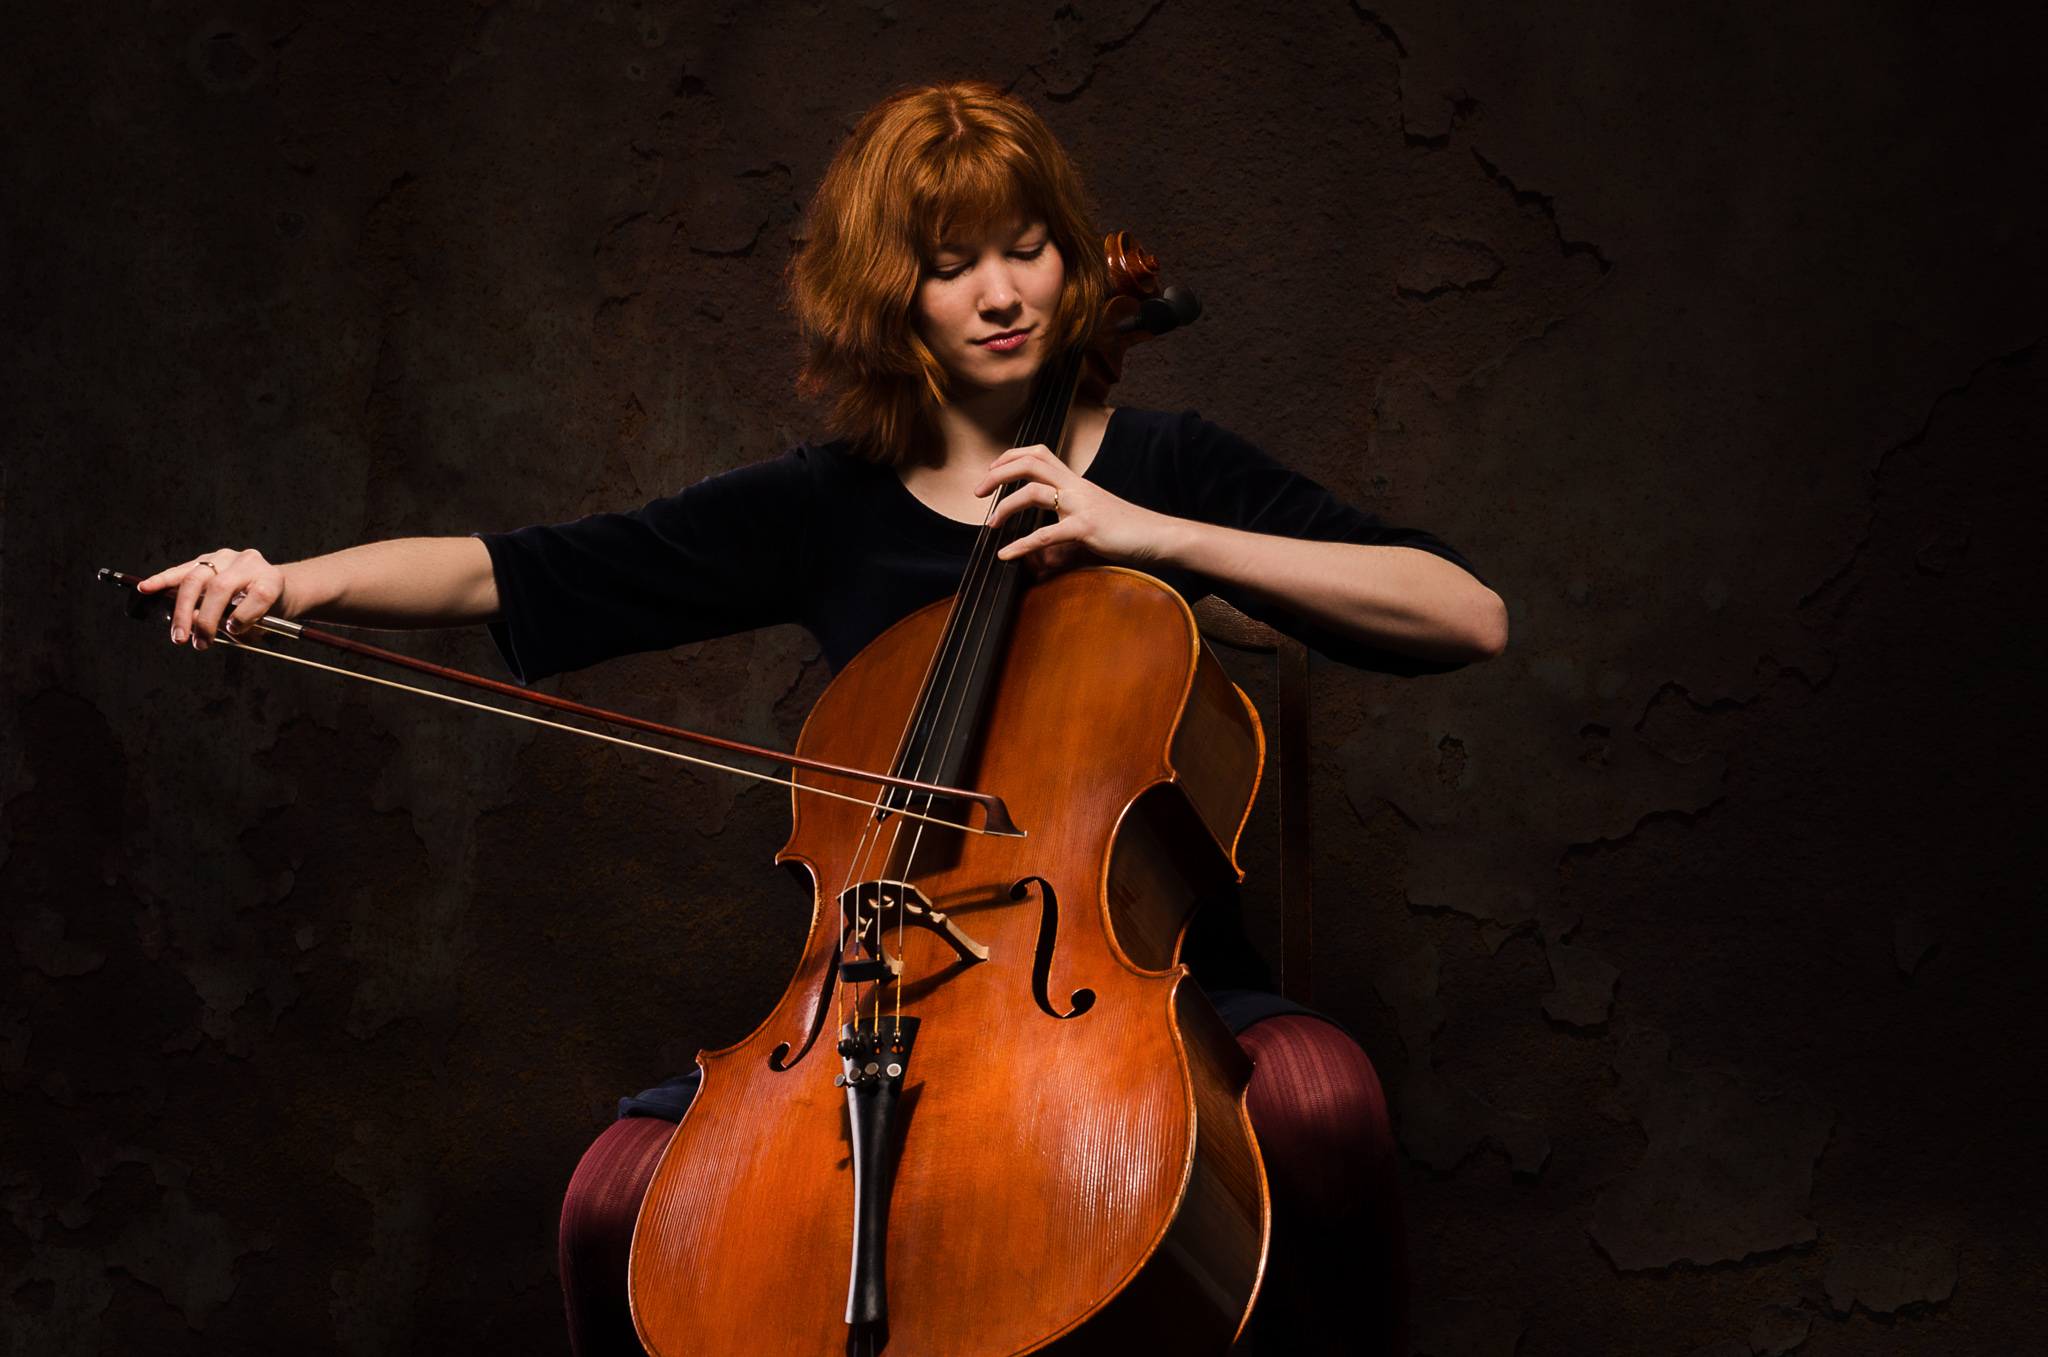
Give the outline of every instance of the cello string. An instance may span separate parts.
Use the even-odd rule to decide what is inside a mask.
[[[951,688],[958,664],[946,665],[947,650],[957,648],[955,644],[962,624],[961,607],[972,587],[964,583],[922,682],[920,696],[913,709],[896,762],[896,766],[923,766],[925,753],[911,750],[907,745],[936,704],[942,708]],[[848,936],[846,896],[857,878],[865,878],[874,855],[884,837],[889,838],[883,865],[894,858],[901,841],[902,819],[889,826],[886,816],[897,811],[910,820],[927,818],[910,809],[908,796],[903,806],[887,807],[888,789],[881,789],[874,798],[863,832],[850,859],[839,892],[839,908],[842,938]],[[984,532],[999,500],[998,496],[984,513]],[[900,964],[904,956],[899,910],[898,957]],[[902,976],[897,977],[897,1012],[900,1019]],[[975,575],[976,554],[971,552],[968,576]],[[855,901],[853,927],[859,926],[859,901]],[[913,862],[907,862],[903,877],[911,880]],[[857,992],[855,1000],[856,1019],[864,997]],[[837,1012],[844,1017],[843,996]],[[885,825],[892,831],[885,836],[882,832]]]
[[[997,619],[988,583],[999,568],[996,559],[998,531],[992,521],[1001,504],[1016,487],[1013,483],[1004,485],[992,497],[971,555],[948,639],[953,642],[951,660],[937,689],[933,725],[942,713],[948,718],[943,734],[935,728],[928,731],[922,748],[914,751],[914,767],[927,770],[936,758],[942,765],[966,714],[965,693],[957,703],[953,701],[955,685],[970,681],[981,660]],[[1059,381],[1036,382],[1015,436],[1020,445],[1047,411]],[[915,867],[925,833],[922,821],[913,832],[901,875],[907,883],[915,883]],[[896,925],[897,954],[907,968],[905,902],[899,901]],[[895,989],[895,1014],[900,1023],[904,985],[900,982]]]
[[[838,958],[843,963],[848,942],[854,935],[854,929],[858,922],[858,899],[854,904],[854,918],[850,924],[847,913],[847,894],[860,868],[879,821],[876,817],[887,794],[884,790],[878,790],[863,821],[864,827],[853,854],[849,858],[846,874],[837,893],[839,928]],[[835,1013],[839,1027],[844,1028],[846,986],[835,984]],[[854,1009],[857,1022],[861,998],[855,981]]]
[[[998,494],[990,498],[961,589],[959,609],[963,611],[958,629],[950,626],[953,656],[936,693],[937,711],[947,710],[956,680],[964,679],[959,653],[964,644],[964,632],[975,627],[986,569],[987,553],[981,549],[989,534],[989,523],[1004,496]],[[894,1015],[900,1030],[905,982],[908,976],[904,902],[899,901],[896,928],[897,957],[905,969],[894,989]],[[907,885],[916,882],[916,860],[922,845],[924,824],[920,821],[904,856],[901,877]],[[916,752],[914,767],[927,767],[933,754],[933,732],[928,733],[924,747]],[[945,740],[950,741],[959,720],[962,705],[955,705]],[[892,859],[901,840],[900,823],[889,851]]]
[[[878,788],[863,818],[863,828],[853,853],[849,855],[846,872],[837,894],[840,934],[837,954],[844,961],[848,940],[855,936],[859,921],[859,900],[855,898],[853,918],[849,923],[847,897],[857,877],[864,875],[863,868],[880,836],[882,814],[888,795],[888,788]],[[845,1026],[845,993],[847,986],[835,984],[835,1016],[841,1028]],[[854,1011],[857,1023],[863,995],[859,992],[859,982],[855,982]]]
[[[1028,534],[1039,511],[1013,517],[1007,534],[991,522],[999,505],[1022,483],[1010,482],[993,497],[970,559],[969,576],[960,593],[966,614],[962,631],[974,633],[971,656],[955,655],[941,691],[941,701],[951,696],[954,680],[970,678],[980,664],[1000,620],[990,583],[1002,566],[997,559],[1004,535],[1013,540]],[[1056,446],[1064,441],[1067,409],[1071,407],[1079,366],[1072,353],[1062,356],[1035,386],[1016,435],[1019,446],[1030,440]],[[959,733],[960,723],[966,714],[964,699],[952,709],[943,739],[928,739],[915,765],[923,776],[935,754],[942,761]],[[921,821],[914,832],[902,875],[907,883],[915,880],[915,863],[926,829]],[[897,924],[898,958],[903,958],[907,976],[907,955],[904,949],[905,902],[899,901]],[[904,985],[899,981],[894,994],[897,1020],[901,1019]],[[1040,427],[1051,423],[1056,413],[1060,416],[1057,430]],[[932,809],[930,796],[925,796],[925,809]]]
[[[940,696],[942,702],[951,696],[953,680],[970,678],[986,647],[988,636],[996,621],[989,581],[1003,565],[995,557],[1001,546],[1001,530],[990,522],[1000,504],[1019,486],[1014,482],[1002,486],[993,497],[969,560],[968,578],[960,589],[964,615],[958,628],[961,650],[966,648],[966,633],[973,631],[980,633],[973,645],[973,661],[963,664],[957,649]],[[1063,357],[1034,389],[1016,435],[1020,440],[1048,418],[1060,399],[1061,388],[1068,388],[1064,401],[1072,403],[1070,363]],[[955,708],[944,740],[937,742],[936,750],[942,755],[956,737],[963,710]],[[914,767],[928,770],[935,749],[930,735]]]
[[[929,712],[949,696],[957,666],[944,663],[949,649],[954,647],[961,624],[961,605],[971,588],[965,582],[956,597],[956,605],[933,653],[895,761],[895,766],[922,766],[926,756],[907,747]],[[887,815],[900,812],[904,818],[922,820],[929,818],[909,809],[909,796],[901,807],[886,807],[890,792],[884,787],[875,796],[865,829],[850,858],[839,896],[842,937],[847,936],[846,896],[856,878],[866,878],[875,851],[880,847]],[[883,858],[884,872],[901,841],[902,819],[890,825],[889,843]],[[904,965],[902,912],[899,908],[897,947],[898,963]],[[906,882],[912,879],[915,851],[918,841],[913,842],[912,852],[901,875]],[[996,496],[984,512],[983,535],[1001,497]],[[897,976],[897,1015],[900,1019],[903,976]],[[975,574],[975,553],[971,553],[967,575]],[[859,925],[859,900],[855,901],[854,924]],[[863,997],[856,995],[855,1010],[857,1019]],[[887,957],[877,938],[878,955]],[[843,1018],[843,1003],[838,1012]]]
[[[965,701],[952,702],[956,684],[969,680],[984,654],[997,620],[989,583],[999,569],[1000,534],[991,521],[1002,503],[1018,486],[1013,481],[992,496],[975,542],[955,606],[925,677],[919,702],[914,706],[906,736],[910,738],[930,720],[933,727],[951,707],[943,739],[936,729],[927,729],[921,747],[903,749],[912,767],[923,771],[952,745],[965,712]],[[1071,406],[1078,349],[1063,356],[1033,389],[1016,434],[1019,442],[1048,419],[1057,405]],[[888,793],[885,789],[874,798],[874,811],[848,864],[847,878],[839,892],[841,937],[847,937],[846,894],[887,837],[886,862],[895,860],[902,843],[903,820],[896,821],[889,835],[875,834]],[[926,823],[950,823],[920,812],[934,808],[928,793],[903,796],[903,818],[919,821],[899,874],[906,885],[912,885]],[[905,970],[896,977],[895,1014],[900,1022],[908,964],[905,946],[907,908],[899,899],[895,931],[898,963]],[[865,997],[857,994],[854,1007],[857,1015]],[[858,927],[859,901],[855,902],[854,924]],[[971,649],[972,659],[963,665],[962,655]],[[843,996],[835,1011],[843,1019]],[[909,809],[922,797],[921,811]]]
[[[955,679],[969,679],[978,669],[1001,622],[999,598],[991,584],[1005,565],[996,556],[1006,539],[1012,542],[1034,530],[1042,510],[1011,518],[1006,533],[991,522],[1000,504],[1022,484],[1012,481],[994,495],[970,562],[969,579],[962,587],[962,633],[941,693],[941,712],[951,705],[949,725],[942,735],[932,730],[915,766],[927,773],[935,756],[942,763],[960,734],[960,723],[967,715],[964,698],[958,705],[948,702]],[[1078,349],[1062,355],[1035,385],[1015,438],[1018,445],[1044,443],[1056,448],[1062,443],[1080,368]],[[925,832],[922,821],[916,828],[906,860],[905,879],[914,879],[914,866]],[[899,905],[897,954],[903,955],[904,913]],[[896,991],[898,1018],[901,1013],[902,985]],[[927,795],[925,809],[933,809]]]
[[[1023,570],[1021,564],[997,562],[995,552],[1000,549],[1003,530],[987,522],[997,507],[992,503],[976,545],[978,560],[970,564],[970,572],[979,564],[978,578],[963,588],[963,595],[971,588],[974,596],[967,625],[976,631],[971,658],[964,663],[956,657],[953,673],[971,677],[984,656],[999,619],[989,582],[1004,565]],[[1038,431],[1034,425],[1049,422],[1059,406],[1070,406],[1079,368],[1071,353],[1060,360],[1045,380],[1037,385],[1018,437]],[[959,722],[964,716],[964,702],[954,710],[944,739],[935,743],[941,757],[959,735]],[[1013,541],[1025,535],[1029,520],[1020,514],[1010,520],[1009,539]],[[929,757],[935,750],[930,739],[918,762],[919,776],[929,769]],[[995,498],[1000,502],[1022,483],[1016,481],[1004,486]],[[1063,413],[1056,433],[1063,442],[1066,421]],[[948,694],[953,677],[948,674]]]
[[[847,872],[839,892],[839,905],[843,938],[850,936],[849,929],[857,933],[860,924],[858,895],[854,900],[852,924],[847,921],[847,897],[856,880],[867,877],[866,865],[881,839],[884,822],[880,817],[887,794],[885,789],[877,795],[854,853],[849,858]],[[855,1022],[859,1019],[860,1008],[865,997],[856,983],[854,1003]],[[869,983],[868,995],[873,994],[872,985],[882,983],[879,979]],[[887,959],[878,942],[878,956]],[[901,824],[899,820],[894,827],[900,833]],[[838,1011],[844,1017],[843,1002]]]
[[[871,803],[866,799],[796,782],[791,778],[783,778],[594,731],[318,662],[244,642],[226,642],[244,653],[256,653],[303,666],[463,706],[712,769],[789,787],[797,791],[867,806]],[[984,835],[989,831],[947,820],[905,812],[908,818],[921,819]]]
[[[911,744],[926,715],[950,693],[953,669],[945,665],[948,651],[954,649],[962,624],[961,607],[972,586],[965,581],[956,595],[956,607],[949,616],[920,685],[919,695],[900,741],[894,765],[900,768],[914,758]],[[974,579],[980,558],[981,539],[979,535],[965,574],[968,581]],[[988,521],[1002,498],[998,495],[985,510],[983,524],[984,536]],[[883,810],[888,795],[886,788],[876,799],[877,810]],[[920,755],[911,766],[922,766]]]
[[[955,686],[971,679],[995,620],[987,583],[996,570],[997,533],[991,521],[1015,485],[1004,485],[992,496],[974,545],[952,616],[934,659],[935,671],[943,664],[943,671],[928,673],[926,699],[913,714],[911,731],[926,726],[927,713],[931,722],[920,748],[904,751],[913,761],[909,767],[928,769],[935,757],[941,761],[957,735],[966,701],[953,702]],[[1059,382],[1036,382],[1016,435],[1020,440],[1036,419],[1042,419]],[[905,944],[906,908],[899,900],[895,931],[898,961],[906,968],[895,988],[895,1014],[900,1023],[908,962]],[[915,866],[929,816],[918,816],[919,822],[903,861],[902,878],[907,885],[915,882]],[[898,824],[888,852],[892,861],[901,842],[902,825]],[[944,736],[934,727],[950,707]],[[963,664],[963,654],[971,649],[973,659]],[[929,796],[923,809],[931,809]]]
[[[989,522],[1002,502],[1017,488],[1016,482],[999,487],[985,513],[981,532],[977,537],[968,568],[969,582],[963,585],[962,595],[973,592],[977,609],[984,594],[987,576],[994,567],[994,553],[1000,548]],[[1031,398],[1020,420],[1017,436],[1020,440],[1031,426],[1042,419],[1053,402],[1061,382],[1056,378],[1035,384]]]

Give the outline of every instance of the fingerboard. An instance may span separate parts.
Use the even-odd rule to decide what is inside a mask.
[[[893,769],[896,775],[957,786],[973,754],[1029,575],[1022,562],[997,560],[997,551],[1044,526],[1052,515],[1035,507],[981,529]],[[1015,446],[1043,445],[1059,450],[1084,361],[1085,351],[1078,346],[1044,367],[1036,381]],[[882,804],[893,807],[911,806],[919,794],[892,790]],[[1001,504],[1021,483],[1013,483],[998,490],[995,503]]]

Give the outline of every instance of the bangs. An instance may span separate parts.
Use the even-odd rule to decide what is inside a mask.
[[[958,138],[945,154],[916,162],[920,182],[912,186],[908,244],[923,258],[946,244],[960,244],[1011,224],[1045,219],[1045,188],[1027,159],[1016,154],[1017,147],[995,138]]]

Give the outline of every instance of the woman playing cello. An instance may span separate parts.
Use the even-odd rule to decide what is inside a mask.
[[[838,438],[714,477],[635,510],[502,534],[380,542],[279,567],[255,551],[217,550],[151,577],[144,591],[174,590],[172,641],[202,648],[271,614],[395,628],[488,624],[508,666],[523,683],[618,656],[790,621],[807,627],[836,671],[898,620],[953,593],[997,490],[996,521],[1039,509],[1046,523],[1002,550],[1046,573],[1085,562],[1123,563],[1164,580],[1190,601],[1215,593],[1342,663],[1413,674],[1498,656],[1506,642],[1506,609],[1444,542],[1352,509],[1235,436],[1197,418],[1075,402],[1060,446],[1012,447],[1034,379],[1048,360],[1088,336],[1107,299],[1104,267],[1070,161],[1031,109],[991,86],[963,82],[900,93],[871,110],[836,156],[809,209],[810,234],[789,268],[790,298],[808,347],[805,387],[830,399]],[[1210,910],[1190,927],[1183,955],[1256,1065],[1246,1096],[1271,1192],[1273,1242],[1257,1318],[1260,1340],[1285,1353],[1405,1352],[1406,1261],[1384,1097],[1365,1055],[1339,1027],[1268,992],[1242,941]],[[641,1197],[696,1086],[693,1074],[628,1100],[576,1169],[561,1216],[561,1265],[572,1343],[580,1357],[640,1351],[627,1303],[627,1254]]]

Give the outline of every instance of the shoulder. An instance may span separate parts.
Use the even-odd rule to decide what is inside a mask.
[[[1220,437],[1231,438],[1236,437],[1202,418],[1195,410],[1172,411],[1117,407],[1110,422],[1116,438],[1136,446],[1157,449],[1171,449]]]
[[[804,442],[777,456],[715,473],[647,504],[641,514],[658,519],[675,513],[696,514],[707,512],[726,514],[798,513],[847,494],[872,477],[873,469],[851,457],[844,442],[814,443]]]
[[[1207,420],[1191,409],[1175,412],[1118,407],[1115,411],[1090,477],[1126,499],[1183,516],[1198,516],[1196,504],[1220,481],[1250,473],[1281,471],[1281,466],[1246,439]]]
[[[1189,459],[1268,462],[1272,461],[1248,440],[1205,419],[1193,409],[1174,412],[1120,407],[1114,412],[1104,450],[1114,449],[1119,459],[1140,462],[1175,462]]]
[[[873,479],[885,469],[852,456],[850,440],[841,439],[823,442],[806,441],[795,446],[768,464],[783,467],[816,483],[826,485],[852,484]]]
[[[820,443],[803,442],[775,457],[737,467],[705,478],[699,485],[757,483],[763,486],[778,486],[794,492],[852,484],[871,475],[873,468],[851,456],[846,441]]]

